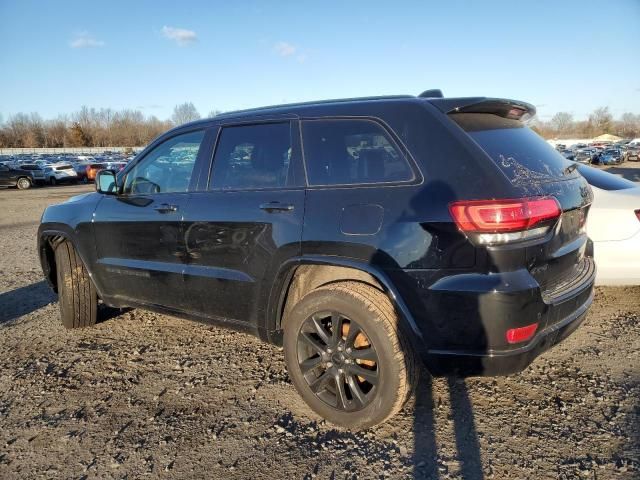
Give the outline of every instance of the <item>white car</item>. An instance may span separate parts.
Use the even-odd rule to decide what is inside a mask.
[[[640,285],[640,184],[629,181],[615,175],[584,165],[579,165],[578,170],[592,187],[594,198],[587,220],[587,232],[594,244],[594,257],[597,269],[596,285]]]
[[[46,182],[52,185],[68,182],[69,183],[77,183],[78,179],[78,176],[72,165],[68,164],[57,164],[45,167],[44,172]]]

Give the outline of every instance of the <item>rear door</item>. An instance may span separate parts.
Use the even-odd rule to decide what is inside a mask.
[[[202,128],[177,135],[165,140],[142,157],[125,176],[122,193],[117,195],[105,195],[96,208],[93,220],[98,261],[96,273],[100,278],[105,293],[123,299],[141,303],[179,309],[185,306],[183,291],[183,274],[185,254],[182,218],[186,210],[190,187],[198,183],[193,171],[199,155],[205,155],[201,148],[205,132]]]
[[[280,265],[288,259],[299,255],[304,211],[304,177],[301,169],[299,144],[295,121],[284,119],[248,124],[227,124],[220,127],[209,181],[204,175],[205,181],[200,191],[192,193],[185,217],[185,244],[186,248],[185,291],[192,301],[191,307],[197,314],[238,323],[252,322],[265,313],[262,309],[271,290],[273,279]]]

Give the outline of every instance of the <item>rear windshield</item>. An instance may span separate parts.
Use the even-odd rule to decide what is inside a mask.
[[[67,166],[59,166],[55,168],[58,170],[68,170],[73,169],[73,167],[69,165],[65,165]]]
[[[477,113],[454,113],[449,115],[493,160],[496,164],[513,183],[547,182],[575,178],[578,174],[574,171],[564,171],[571,163],[537,134],[518,120],[507,119],[493,114]]]
[[[577,168],[579,172],[586,180],[589,184],[599,189],[611,191],[638,187],[638,184],[615,175],[589,166],[577,164]]]

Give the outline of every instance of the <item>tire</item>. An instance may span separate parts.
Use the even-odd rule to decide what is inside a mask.
[[[60,312],[61,320],[65,328],[69,329],[76,328],[82,328],[92,326],[96,323],[98,298],[96,290],[82,261],[72,244],[65,240],[55,249],[55,255]]]
[[[335,425],[354,430],[365,429],[385,422],[401,409],[411,394],[418,372],[416,355],[401,327],[394,306],[384,293],[364,283],[349,281],[330,284],[312,291],[294,306],[284,323],[284,351],[288,372],[296,389],[306,403],[318,414]],[[331,337],[333,347],[321,354],[318,347],[329,342],[322,342],[322,332],[316,329],[319,321],[324,334]],[[327,321],[341,325],[335,331]],[[315,339],[315,347],[311,347],[308,337]],[[355,324],[354,337],[350,339],[349,333]]]
[[[30,179],[26,177],[20,177],[17,181],[16,186],[18,189],[23,190],[29,189],[32,185],[32,183]]]

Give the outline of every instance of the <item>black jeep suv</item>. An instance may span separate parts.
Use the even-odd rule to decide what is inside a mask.
[[[352,428],[364,428],[385,421],[402,407],[416,380],[418,365],[424,364],[433,375],[496,375],[520,371],[542,352],[566,337],[581,323],[591,303],[595,268],[584,222],[593,196],[587,183],[567,160],[523,124],[535,111],[533,106],[519,101],[487,98],[444,98],[427,95],[325,101],[238,111],[180,126],[157,138],[120,173],[99,172],[95,192],[46,208],[38,234],[39,252],[45,276],[59,295],[62,321],[67,328],[92,326],[96,321],[98,300],[115,307],[138,307],[228,326],[283,347],[290,377],[302,397],[315,411],[333,423]]]

